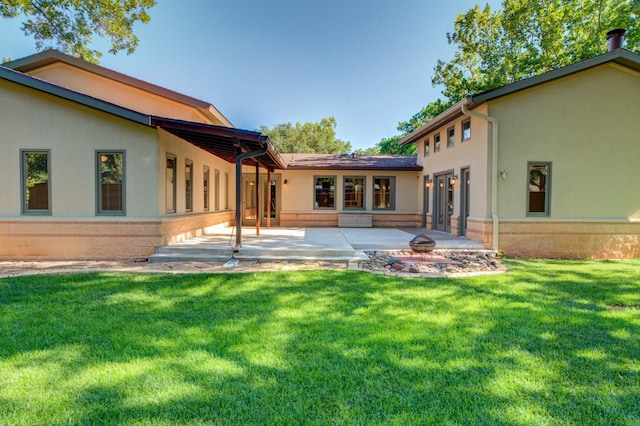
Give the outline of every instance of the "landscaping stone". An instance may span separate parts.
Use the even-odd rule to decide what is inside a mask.
[[[470,276],[479,274],[498,273],[506,271],[494,251],[462,251],[434,250],[430,255],[418,255],[408,251],[384,252],[379,251],[365,252],[370,260],[360,262],[359,268],[366,271],[397,276],[431,277],[446,276]]]

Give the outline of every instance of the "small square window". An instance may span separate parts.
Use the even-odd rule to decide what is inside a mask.
[[[462,141],[465,141],[471,138],[471,122],[470,120],[466,120],[462,122]]]
[[[452,127],[447,130],[447,147],[453,147],[455,144],[455,129]]]
[[[434,134],[434,153],[440,151],[440,134],[436,134],[435,136]]]
[[[430,141],[428,137],[424,142],[424,157],[429,156],[430,150]]]

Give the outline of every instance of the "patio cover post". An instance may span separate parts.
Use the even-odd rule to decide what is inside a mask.
[[[241,225],[242,223],[242,164],[243,160],[263,155],[268,152],[268,146],[263,147],[265,148],[259,150],[243,153],[236,157],[236,213],[235,217],[236,225],[236,244],[233,251],[237,253],[242,246],[242,239],[241,235],[242,229]]]
[[[255,172],[255,176],[256,182],[255,186],[256,188],[255,195],[256,217],[256,225],[255,223],[256,231],[256,236],[260,235],[261,210],[260,207],[260,182],[259,169],[259,165],[256,161]]]

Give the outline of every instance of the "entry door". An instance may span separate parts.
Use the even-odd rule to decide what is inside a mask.
[[[451,232],[451,217],[453,214],[453,187],[451,181],[453,174],[436,175],[436,184],[434,202],[434,229],[446,232]]]
[[[466,236],[467,232],[467,222],[469,214],[470,208],[470,172],[469,168],[461,169],[461,196],[460,231],[460,235]]]
[[[271,174],[271,181],[267,181],[267,174],[259,174],[259,182],[255,183],[255,174],[243,174],[243,192],[242,196],[243,200],[243,225],[248,226],[255,226],[257,217],[260,221],[261,226],[266,226],[268,222],[267,217],[270,212],[270,226],[279,226],[279,215],[281,207],[280,184],[280,175]],[[256,191],[260,191],[259,196],[259,204],[256,204]],[[271,208],[269,212],[269,205]]]

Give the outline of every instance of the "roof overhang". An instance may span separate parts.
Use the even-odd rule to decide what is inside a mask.
[[[269,170],[284,169],[288,166],[269,138],[261,133],[252,131],[165,118],[152,116],[151,125],[168,132],[220,158],[230,163],[234,163],[237,156],[242,153],[256,151],[267,148],[267,153],[258,157],[246,159],[243,164],[253,165],[258,164]]]
[[[398,143],[400,145],[404,145],[416,142],[431,132],[445,124],[463,115],[461,105],[467,105],[471,102],[467,99],[463,99],[446,110],[431,120],[401,139]]]

